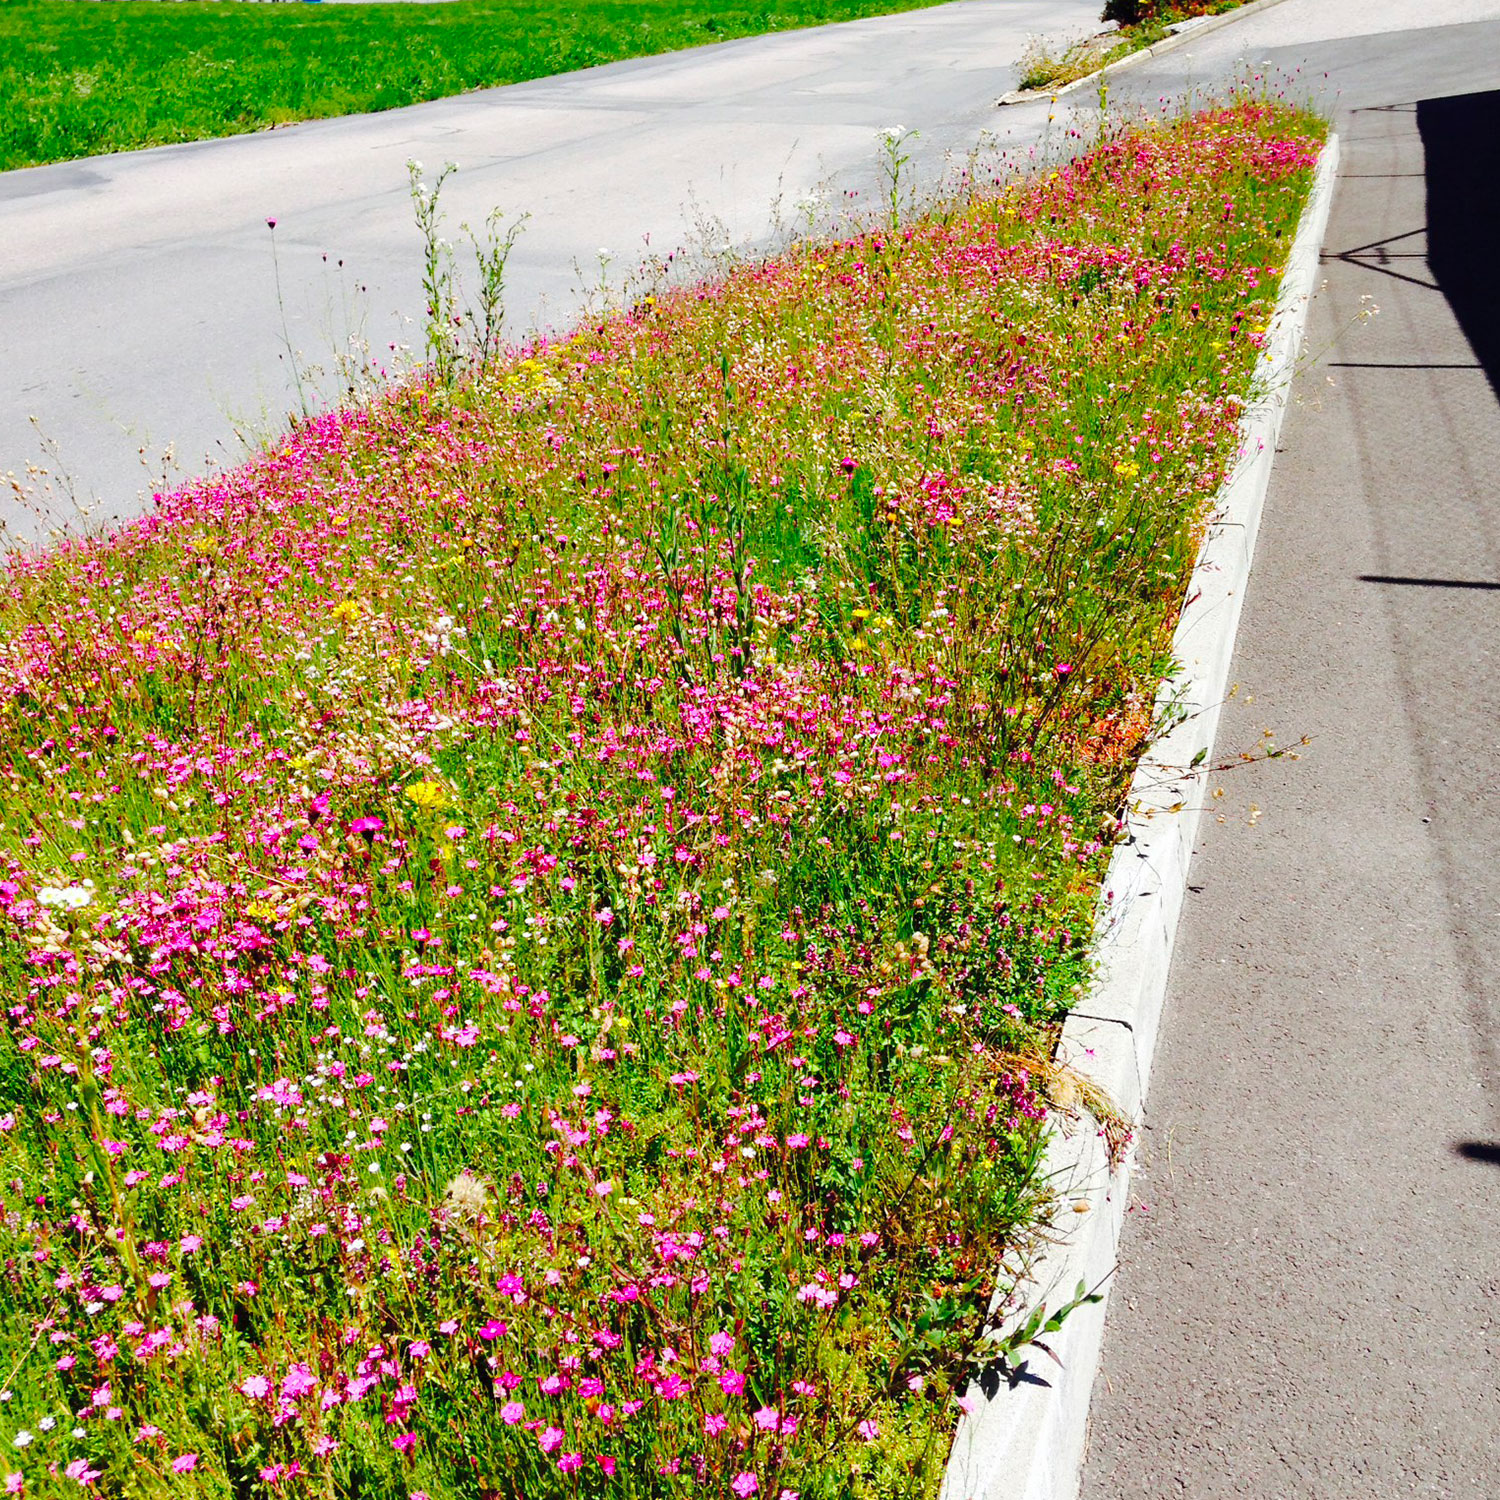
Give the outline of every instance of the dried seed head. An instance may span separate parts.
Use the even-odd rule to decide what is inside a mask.
[[[487,1180],[477,1176],[465,1169],[450,1181],[443,1194],[442,1207],[464,1218],[477,1219],[489,1204],[489,1184]]]

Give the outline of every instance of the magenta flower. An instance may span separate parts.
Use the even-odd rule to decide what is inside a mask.
[[[741,1471],[735,1475],[731,1481],[730,1488],[742,1500],[758,1491],[759,1487],[757,1475],[754,1471]]]
[[[525,1408],[523,1403],[519,1401],[511,1401],[504,1404],[501,1408],[500,1414],[503,1421],[508,1425],[515,1425],[523,1421],[525,1417]]]
[[[565,1431],[548,1425],[539,1436],[539,1445],[544,1453],[550,1454],[562,1445],[565,1438]]]
[[[478,1329],[478,1336],[487,1341],[492,1341],[504,1336],[508,1330],[508,1325],[498,1319],[490,1319]]]
[[[199,1455],[195,1452],[186,1452],[173,1459],[171,1465],[172,1471],[177,1474],[184,1474],[190,1472],[196,1468],[199,1460]]]
[[[241,1384],[240,1389],[243,1394],[252,1399],[265,1399],[270,1393],[270,1383],[264,1375],[255,1375],[248,1378]]]

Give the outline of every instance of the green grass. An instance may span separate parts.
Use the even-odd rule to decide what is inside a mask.
[[[1063,44],[1059,51],[1043,37],[1034,37],[1018,64],[1022,72],[1017,88],[1037,91],[1064,87],[1165,39],[1172,24],[1194,18],[1218,15],[1238,8],[1245,0],[1121,0],[1121,4],[1106,4],[1105,19],[1120,20],[1120,31],[1090,36]]]
[[[1086,978],[1095,901],[1207,512],[1229,465],[1320,131],[1291,113],[1247,106],[1110,140],[1057,171],[678,288],[665,285],[561,338],[304,423],[256,463],[180,491],[116,534],[5,562],[0,606],[0,1491],[138,1500],[930,1500],[939,1487],[961,1392],[1027,1324],[1019,1269],[1050,1204],[1038,1167],[1049,1115],[1071,1107],[1052,1042]]]
[[[462,0],[436,5],[249,4],[236,0],[125,0],[105,4],[72,0],[0,0],[0,170],[247,132],[295,121],[383,110],[459,93],[732,38],[922,8],[938,0],[591,0],[584,6],[541,0]]]

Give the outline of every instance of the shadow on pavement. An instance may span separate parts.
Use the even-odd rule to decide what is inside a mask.
[[[1500,90],[1422,101],[1417,103],[1417,122],[1426,157],[1428,266],[1495,390],[1500,397],[1500,298],[1497,294],[1497,247],[1500,243]]]
[[[1455,1153],[1464,1159],[1494,1165],[1500,1165],[1500,1142],[1462,1142],[1453,1147]]]
[[[1391,585],[1447,589],[1490,591],[1500,591],[1500,582],[1374,574],[1358,574],[1358,581]]]

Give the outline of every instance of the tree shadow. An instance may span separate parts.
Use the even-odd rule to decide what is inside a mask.
[[[1497,280],[1497,252],[1500,248],[1500,90],[1420,101],[1417,105],[1417,122],[1425,153],[1427,193],[1427,264],[1496,393],[1500,397],[1500,286]]]

